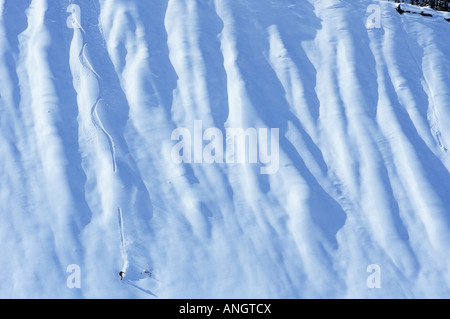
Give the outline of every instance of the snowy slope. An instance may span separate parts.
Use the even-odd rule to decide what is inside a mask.
[[[439,15],[431,18],[410,14],[398,15],[392,2],[366,0],[88,0],[66,1],[38,0],[0,0],[0,199],[3,282],[0,288],[0,298],[450,298],[450,154],[450,24]],[[261,163],[175,163],[171,157],[173,131],[179,127],[193,131],[197,120],[206,128],[279,128],[279,170],[273,174],[260,174]],[[79,265],[81,288],[68,288],[68,265]],[[368,287],[368,265],[379,265],[381,288]],[[369,26],[368,21],[373,11],[380,26]],[[119,280],[118,271],[127,272],[123,282]]]

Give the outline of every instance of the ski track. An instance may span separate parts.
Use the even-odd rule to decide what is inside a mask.
[[[120,208],[118,208],[118,214],[119,230],[120,234],[121,250],[122,257],[124,264],[121,270],[125,272],[125,274],[128,266],[128,262],[126,246],[125,234],[124,233],[123,218],[122,209]]]
[[[117,170],[116,157],[116,148],[112,137],[104,127],[98,113],[98,105],[103,99],[99,96],[96,101],[91,110],[91,117],[93,125],[99,129],[104,133],[108,140],[110,147],[113,165],[114,172],[118,171]],[[94,74],[98,81],[100,82],[102,79],[99,74],[95,71],[86,55],[86,49],[87,43],[84,43],[81,52],[80,50],[79,58],[82,65],[87,69]],[[85,34],[85,32],[81,27],[81,29]]]
[[[114,143],[114,141],[112,137],[107,131],[104,127],[100,118],[97,111],[98,105],[102,100],[103,99],[99,98],[94,105],[91,110],[91,115],[92,123],[103,132],[108,139],[109,146],[110,148],[114,172],[117,172],[116,153],[116,147]]]
[[[10,275],[0,289],[0,297],[143,298],[449,298],[450,290],[448,243],[450,239],[450,160],[448,152],[450,109],[449,23],[439,17],[428,20],[416,15],[398,15],[394,3],[370,0],[357,2],[338,0],[280,1],[172,0],[158,1],[80,0],[81,18],[72,30],[65,25],[72,9],[45,0],[0,0],[0,153],[0,211],[5,217],[0,226],[0,239],[5,243],[4,268]],[[202,120],[203,132],[208,128],[280,128],[279,171],[273,175],[260,175],[259,164],[174,164],[170,158],[172,129],[183,127],[193,131],[194,120]],[[65,285],[69,263],[81,266],[82,289],[68,289]],[[382,289],[369,289],[366,284],[368,264],[380,264]],[[381,5],[381,28],[366,29],[369,4]],[[122,269],[126,274],[122,283],[117,274]]]

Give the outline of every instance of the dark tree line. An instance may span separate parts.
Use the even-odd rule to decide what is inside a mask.
[[[421,6],[428,6],[433,9],[443,11],[449,11],[449,8],[450,0],[395,0],[396,3],[404,3]]]

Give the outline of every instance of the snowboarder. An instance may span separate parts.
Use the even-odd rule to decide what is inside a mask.
[[[123,280],[123,278],[125,274],[125,272],[121,271],[119,272],[120,280]]]

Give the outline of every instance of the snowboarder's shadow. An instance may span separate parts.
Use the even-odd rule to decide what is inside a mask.
[[[128,284],[140,290],[145,293],[155,297],[159,297],[151,291],[147,289],[142,288],[138,286],[131,281],[126,279],[124,279],[123,282]]]

